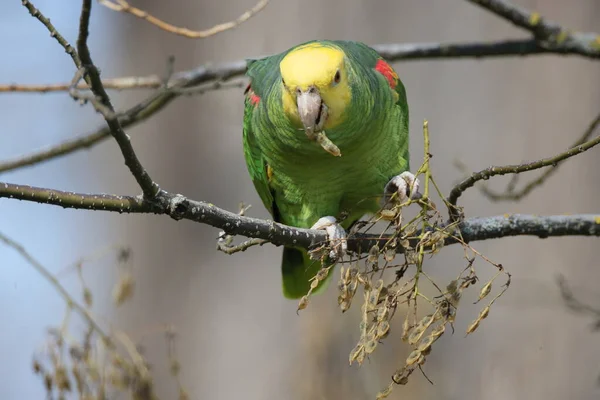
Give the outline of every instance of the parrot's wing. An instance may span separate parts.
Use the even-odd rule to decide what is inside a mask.
[[[256,142],[253,130],[253,115],[256,107],[252,102],[251,96],[247,96],[245,102],[243,129],[243,149],[248,171],[256,190],[264,205],[277,222],[278,218],[272,190],[269,184],[268,166],[262,155],[261,151]]]

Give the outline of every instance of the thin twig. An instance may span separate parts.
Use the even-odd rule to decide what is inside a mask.
[[[67,305],[69,307],[73,309],[79,314],[96,330],[109,346],[112,342],[109,335],[105,333],[103,329],[98,324],[86,308],[78,303],[68,292],[50,271],[38,261],[19,243],[10,238],[4,234],[0,232],[0,240],[16,251],[42,276],[52,285],[63,298]]]
[[[261,246],[269,242],[263,239],[252,238],[245,241],[237,245],[231,245],[223,241],[219,240],[217,242],[217,249],[220,251],[229,255],[239,252],[243,252],[249,248],[257,245]]]
[[[457,206],[457,202],[460,196],[469,188],[479,181],[488,179],[493,176],[511,174],[516,174],[534,170],[549,166],[555,167],[560,162],[584,152],[599,144],[600,144],[600,134],[598,136],[590,140],[570,148],[566,151],[550,157],[531,162],[521,164],[501,166],[492,166],[473,174],[456,185],[451,191],[448,197],[449,211],[452,220],[456,220],[460,218],[460,213]],[[600,116],[599,114],[590,125],[592,132],[600,123]]]
[[[50,20],[43,15],[30,1],[26,0],[22,0],[22,5],[27,8],[27,9],[32,16],[40,21],[47,29],[50,33],[50,36],[56,39],[57,41],[65,51],[68,54],[72,57],[76,65],[81,64],[81,62],[77,53],[73,47],[69,43],[56,29],[50,21]],[[68,90],[68,86],[67,88],[64,90]]]
[[[267,6],[270,0],[261,0],[253,7],[245,12],[236,19],[225,23],[218,24],[206,30],[191,30],[187,28],[179,27],[168,23],[154,16],[143,10],[130,5],[126,0],[97,0],[100,4],[114,11],[126,13],[133,15],[165,31],[181,36],[194,39],[203,39],[234,28],[247,21]]]
[[[487,182],[481,182],[479,188],[484,196],[488,198],[492,201],[519,201],[528,195],[537,187],[541,185],[552,175],[556,172],[561,164],[561,162],[557,162],[556,164],[552,165],[536,178],[531,180],[516,192],[515,187],[518,181],[519,175],[515,175],[503,192],[498,192],[490,189]],[[586,143],[589,139],[595,130],[600,124],[600,113],[588,127],[580,138],[571,145],[571,149],[577,147]],[[457,164],[462,171],[467,171],[466,166],[461,164]]]

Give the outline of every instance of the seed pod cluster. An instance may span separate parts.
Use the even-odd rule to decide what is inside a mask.
[[[341,275],[340,281],[338,283],[338,289],[339,293],[338,298],[338,304],[343,312],[347,311],[350,307],[359,284],[364,282],[363,277],[359,275],[358,269],[355,265],[346,269],[342,266],[340,269]]]

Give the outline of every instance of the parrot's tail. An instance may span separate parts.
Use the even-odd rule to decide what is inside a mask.
[[[291,299],[297,299],[307,294],[310,288],[311,283],[310,279],[315,276],[321,268],[321,262],[318,260],[311,260],[306,250],[287,247],[284,247],[282,263],[282,274],[283,292],[285,297]],[[311,294],[315,294],[325,289],[333,274],[333,270],[330,270],[328,277],[324,281],[320,282],[318,287]]]

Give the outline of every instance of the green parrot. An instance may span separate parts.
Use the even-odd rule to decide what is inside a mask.
[[[245,108],[243,126],[243,148],[248,171],[259,196],[275,221],[291,226],[326,230],[332,249],[329,259],[333,262],[340,259],[346,250],[346,231],[365,214],[378,212],[382,199],[396,192],[400,202],[418,193],[418,180],[409,171],[409,115],[405,89],[393,68],[373,49],[362,43],[347,41],[311,41],[294,47],[282,53],[257,60],[247,60],[247,71],[250,81],[245,93]],[[284,247],[282,264],[283,292],[286,298],[299,298],[308,293],[311,278],[321,269],[321,262],[310,258],[306,250],[300,248]],[[317,291],[325,287],[326,280],[318,285]]]

